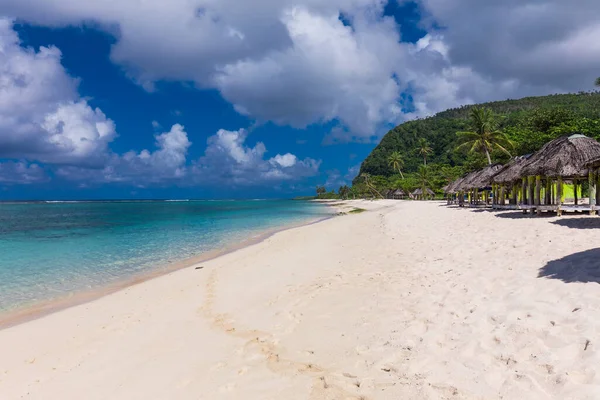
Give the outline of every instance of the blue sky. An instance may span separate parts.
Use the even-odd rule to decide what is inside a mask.
[[[324,4],[307,0],[297,2],[260,0],[251,8],[233,0],[221,2],[222,8],[207,0],[198,0],[195,8],[189,9],[190,2],[178,0],[168,4],[128,0],[114,10],[97,0],[78,5],[66,0],[9,0],[0,5],[3,24],[0,33],[0,82],[9,82],[0,88],[0,199],[177,198],[288,197],[311,194],[318,183],[334,190],[354,177],[360,163],[386,131],[401,122],[463,104],[519,96],[587,89],[598,60],[582,53],[580,63],[549,67],[544,62],[567,52],[573,56],[588,33],[598,29],[598,23],[583,13],[571,16],[580,28],[548,26],[538,15],[523,15],[525,8],[516,7],[499,10],[485,5],[471,10],[480,16],[482,32],[475,35],[464,26],[464,15],[436,1],[335,0]],[[547,1],[546,17],[563,12],[559,2]],[[511,55],[524,62],[498,65],[497,56],[511,61]],[[495,34],[515,22],[514,34]],[[538,30],[523,29],[522,23],[539,24]],[[552,29],[552,38],[536,33]],[[487,49],[497,41],[497,53]]]

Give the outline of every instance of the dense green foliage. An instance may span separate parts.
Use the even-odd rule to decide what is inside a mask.
[[[383,137],[380,143],[363,162],[358,176],[354,179],[352,191],[366,196],[373,192],[373,187],[381,192],[386,189],[399,188],[409,191],[423,186],[423,171],[419,172],[419,167],[427,163],[427,180],[433,190],[439,193],[443,186],[468,171],[485,166],[487,162],[484,152],[470,152],[469,149],[459,148],[461,137],[456,133],[473,130],[469,117],[474,106],[466,106],[439,113],[432,117],[406,122],[393,129]],[[477,106],[491,109],[495,116],[496,126],[499,131],[504,132],[513,145],[511,152],[515,155],[526,154],[537,150],[545,143],[561,135],[576,132],[600,139],[600,92],[556,95],[487,103]],[[509,156],[495,146],[490,156],[493,162],[505,162]],[[398,153],[403,165],[402,169],[405,179],[401,179],[398,169],[390,159],[394,151]],[[372,187],[368,187],[364,182],[364,173],[368,176]]]

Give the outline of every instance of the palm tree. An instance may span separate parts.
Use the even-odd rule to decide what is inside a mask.
[[[423,156],[424,162],[424,166],[428,165],[427,164],[427,157],[432,154],[433,154],[433,149],[429,146],[429,142],[424,138],[420,138],[418,142],[418,148],[417,148],[420,155]]]
[[[402,178],[403,179],[404,179],[403,172],[402,174],[401,168],[403,167],[404,163],[404,162],[401,155],[398,151],[394,151],[388,158],[388,165],[393,169],[398,171]]]
[[[376,193],[380,198],[384,198],[383,197],[377,190],[374,186],[371,181],[371,175],[368,173],[362,173],[361,176],[363,179],[365,183],[365,184],[370,191]]]
[[[418,171],[417,174],[417,180],[419,187],[422,191],[422,195],[424,200],[428,195],[427,190],[431,185],[431,179],[429,169],[428,167],[424,165],[425,166],[420,166]]]
[[[323,186],[317,186],[316,189],[317,197],[320,197],[326,193],[326,188]]]
[[[488,162],[488,166],[492,164],[490,153],[496,148],[510,156],[512,156],[506,147],[512,147],[512,144],[506,135],[497,129],[497,124],[492,110],[488,108],[483,108],[473,107],[470,112],[471,126],[472,130],[468,131],[456,132],[459,139],[459,145],[456,150],[467,148],[472,152],[479,152],[485,155]]]
[[[598,77],[597,79],[596,77],[595,84],[596,86],[600,86],[600,77]]]
[[[348,196],[350,192],[350,188],[346,185],[339,187],[338,193],[341,199],[347,199]]]

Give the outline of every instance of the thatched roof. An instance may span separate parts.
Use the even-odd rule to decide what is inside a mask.
[[[469,182],[475,178],[482,170],[476,170],[478,171],[473,171],[467,174],[463,177],[456,181],[452,189],[455,192],[460,192],[471,188],[467,186]]]
[[[452,189],[455,191],[460,191],[474,189],[482,189],[491,186],[492,182],[492,178],[503,166],[500,164],[493,164],[482,169],[468,173],[465,177],[461,178],[460,182],[456,183]]]
[[[547,177],[580,177],[587,176],[588,172],[588,164],[594,160],[600,159],[600,143],[593,139],[581,134],[575,134],[568,136],[563,136],[544,145],[538,152],[531,156],[523,166],[521,172],[521,176],[534,176],[539,175]]]
[[[462,177],[452,182],[445,188],[445,192],[448,193],[452,194],[453,193],[457,193],[459,190],[459,188],[465,178],[466,177]]]
[[[514,157],[497,172],[491,179],[493,183],[510,183],[518,180],[522,178],[521,172],[526,162],[533,154],[526,154],[528,155]]]
[[[394,191],[390,194],[397,196],[405,196],[406,194],[402,189],[398,189]]]
[[[416,189],[412,192],[412,195],[418,196],[423,195],[423,190],[420,188]],[[429,195],[434,196],[435,194],[431,189],[427,188],[425,188],[425,191],[427,195]]]
[[[503,167],[502,164],[494,164],[486,167],[481,170],[479,174],[478,174],[468,182],[467,186],[473,189],[482,189],[488,187],[492,185],[492,177]]]

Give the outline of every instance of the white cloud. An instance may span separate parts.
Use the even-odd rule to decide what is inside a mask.
[[[49,180],[49,178],[43,168],[36,164],[31,164],[24,162],[16,162],[9,161],[0,163],[0,184],[30,184],[43,182]]]
[[[352,140],[367,141],[381,132],[381,126],[466,103],[562,91],[589,90],[600,64],[600,44],[594,39],[600,32],[600,1],[582,0],[575,6],[565,0],[508,0],[501,3],[469,0],[419,0],[429,34],[416,44],[400,42],[397,23],[382,15],[386,0],[260,0],[249,2],[234,0],[136,0],[113,2],[98,0],[4,0],[0,5],[0,12],[35,23],[52,26],[89,23],[114,34],[117,39],[111,54],[112,61],[124,67],[133,80],[154,91],[154,83],[161,80],[192,82],[200,88],[215,88],[242,113],[261,121],[267,120],[297,127],[332,121],[340,122],[328,140],[332,142]],[[414,99],[415,110],[407,113],[402,110],[413,105],[399,97],[405,91]],[[44,49],[50,59],[57,58],[57,49]],[[341,12],[353,26],[346,26],[339,19]],[[76,85],[67,81],[62,90]]]
[[[35,50],[22,48],[9,20],[0,18],[0,157],[23,158],[47,163],[100,165],[104,160],[108,144],[116,136],[114,124],[98,109],[92,109],[85,100],[80,98],[77,92],[77,80],[70,77],[60,63],[61,53],[57,48],[52,47]]]
[[[251,147],[246,144],[248,132],[243,129],[236,131],[219,130],[215,135],[209,137],[204,155],[193,163],[188,163],[187,154],[191,143],[183,126],[175,124],[170,131],[155,136],[156,140],[156,150],[130,151],[122,155],[111,153],[105,166],[99,169],[71,166],[64,166],[57,169],[56,174],[65,179],[93,184],[118,183],[133,185],[139,187],[173,184],[181,186],[199,185],[256,186],[289,182],[316,175],[321,162],[310,158],[300,160],[292,153],[278,154],[270,159],[264,158],[267,151],[265,145],[260,142]]]
[[[371,137],[379,124],[398,121],[399,113],[395,105],[401,90],[394,78],[394,62],[399,52],[397,31],[393,20],[380,18],[385,0],[331,0],[327,2],[312,0],[258,0],[250,3],[233,0],[177,0],[166,2],[156,0],[111,2],[96,0],[77,2],[70,0],[4,0],[0,6],[0,12],[32,22],[50,26],[76,24],[93,21],[100,28],[115,34],[117,41],[112,50],[111,57],[113,61],[125,67],[131,78],[149,90],[155,90],[154,83],[161,80],[193,82],[199,87],[217,88],[241,112],[259,120],[269,120],[281,124],[303,127],[315,123],[337,120],[350,131],[350,136]],[[352,20],[352,28],[346,26],[338,19],[340,12]]]
[[[278,154],[269,161],[272,163],[277,164],[282,167],[287,168],[291,167],[295,165],[297,161],[297,157],[291,153],[287,153],[283,155]]]
[[[502,2],[463,0],[420,0],[428,35],[416,44],[401,42],[395,21],[382,15],[387,0],[257,0],[252,2],[235,0],[137,0],[121,1],[87,0],[5,0],[0,3],[0,13],[43,25],[56,26],[89,23],[116,36],[111,55],[112,60],[123,67],[134,80],[149,90],[155,90],[154,83],[163,80],[191,82],[198,88],[215,88],[242,113],[258,120],[299,127],[326,122],[339,123],[326,141],[367,141],[382,133],[382,126],[467,103],[554,92],[590,89],[600,64],[600,43],[595,39],[600,33],[600,1],[580,0],[576,6],[565,0],[509,0]],[[36,65],[58,83],[40,100],[33,95],[36,115],[54,112],[58,107],[43,111],[46,104],[81,102],[76,93],[76,81],[68,77],[58,62],[60,54],[56,48],[24,53],[21,58],[40,58]],[[65,135],[59,147],[76,159],[92,147]],[[84,141],[92,140],[101,149],[114,135],[114,129],[104,136],[93,131],[94,121],[105,117],[98,113],[85,131]],[[21,126],[21,136],[35,136],[34,132],[44,121],[40,119]],[[43,140],[38,146],[36,159],[41,159],[57,146]],[[341,13],[353,26],[346,26],[339,19]],[[403,100],[401,93],[409,93],[413,101]],[[27,104],[34,90],[22,98]],[[63,146],[68,137],[70,146]]]
[[[272,52],[264,57],[256,59],[244,59],[226,65],[220,69],[216,76],[215,81],[223,96],[234,104],[239,112],[258,118],[301,128],[313,123],[337,120],[348,129],[351,136],[368,137],[373,135],[378,124],[384,122],[395,122],[398,118],[398,111],[395,105],[400,95],[400,87],[393,76],[401,49],[398,43],[399,37],[391,20],[371,20],[363,16],[357,16],[353,28],[344,25],[339,19],[337,13],[326,15],[315,14],[304,8],[298,7],[286,11],[281,19],[293,44],[284,50]]]
[[[97,169],[84,168],[71,166],[62,167],[57,170],[57,175],[72,180],[100,183],[112,183],[119,182],[143,186],[181,181],[185,176],[187,171],[186,156],[191,143],[188,138],[183,126],[176,124],[169,131],[155,136],[157,149],[155,151],[143,150],[139,152],[130,151],[122,155],[111,154],[103,168]]]
[[[190,177],[194,182],[225,184],[234,186],[247,185],[258,185],[281,181],[291,181],[316,175],[319,169],[320,162],[310,158],[299,160],[295,155],[288,153],[282,155],[278,154],[270,159],[264,158],[267,150],[262,142],[256,143],[253,147],[246,144],[248,133],[244,128],[237,131],[229,131],[221,129],[214,135],[208,138],[205,153],[193,166],[190,173]]]

